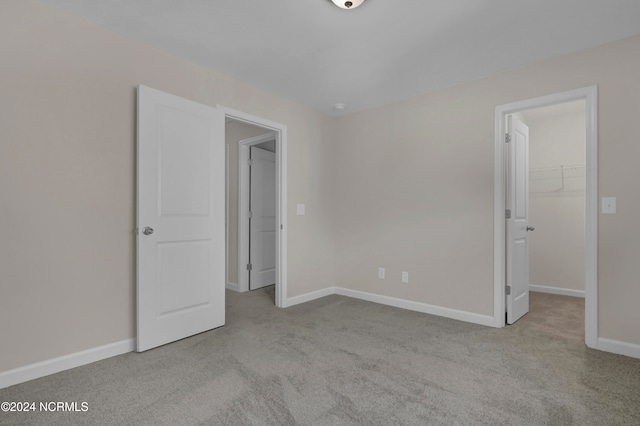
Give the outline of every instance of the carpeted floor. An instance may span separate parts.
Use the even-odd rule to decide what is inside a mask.
[[[497,330],[334,295],[283,310],[273,307],[273,287],[244,294],[227,292],[227,326],[140,354],[130,353],[1,390],[0,401],[41,401],[88,402],[88,412],[0,413],[0,424],[15,425],[77,424],[180,425],[524,425],[640,425],[640,360],[587,349],[583,342],[584,300],[536,293],[531,293],[531,312],[515,325]]]

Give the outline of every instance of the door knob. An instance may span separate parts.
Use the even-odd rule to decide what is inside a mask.
[[[528,226],[527,226],[526,230],[529,231],[534,231],[535,229],[534,227]]]
[[[144,227],[142,231],[143,234],[145,235],[149,235],[153,234],[154,231],[153,228],[149,227]]]

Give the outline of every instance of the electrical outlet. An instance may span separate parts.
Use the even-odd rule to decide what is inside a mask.
[[[385,279],[385,268],[379,267],[378,270],[378,278],[381,279]]]
[[[408,283],[409,281],[409,273],[407,272],[402,272],[402,282],[404,283]]]

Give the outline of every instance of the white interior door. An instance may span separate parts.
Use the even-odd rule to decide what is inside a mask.
[[[506,261],[507,269],[506,273],[507,291],[506,299],[507,311],[507,323],[512,324],[529,311],[529,252],[528,233],[529,229],[528,214],[528,174],[529,130],[527,126],[515,117],[508,116],[508,133],[510,137],[508,150],[507,208],[510,212],[510,216],[506,220]]]
[[[254,290],[268,285],[275,284],[276,258],[276,212],[275,153],[255,147],[251,147],[250,188],[250,256],[249,289]]]
[[[225,271],[224,189],[225,175],[224,152],[224,114],[211,107],[203,105],[140,85],[138,92],[138,99],[137,276],[137,350],[142,351],[224,325],[225,315],[224,307]]]

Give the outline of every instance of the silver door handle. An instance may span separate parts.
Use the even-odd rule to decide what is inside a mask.
[[[528,226],[527,226],[526,230],[529,231],[534,231],[535,229],[534,227]]]
[[[145,235],[149,235],[153,234],[154,231],[153,228],[149,227],[144,227],[142,231],[143,234]]]

